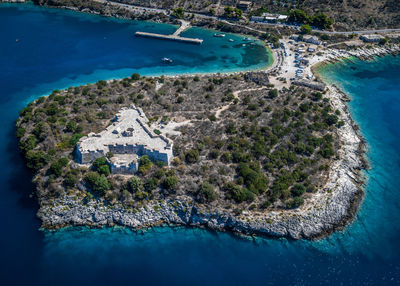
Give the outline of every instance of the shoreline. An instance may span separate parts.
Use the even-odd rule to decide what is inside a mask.
[[[121,206],[117,206],[112,209],[91,202],[86,206],[82,205],[67,197],[57,202],[57,206],[53,208],[42,204],[38,214],[43,223],[42,227],[49,230],[72,226],[102,227],[119,225],[129,227],[135,230],[152,227],[164,224],[169,225],[179,225],[193,227],[204,227],[211,230],[226,231],[241,235],[274,238],[284,237],[290,239],[320,239],[344,228],[353,221],[364,197],[363,185],[367,179],[361,175],[361,171],[368,168],[368,163],[365,156],[366,144],[357,125],[353,120],[347,105],[350,97],[334,85],[328,85],[328,94],[333,106],[341,111],[341,119],[346,123],[338,132],[343,142],[340,151],[340,159],[335,161],[331,167],[328,182],[303,206],[296,210],[278,211],[271,211],[262,218],[245,213],[247,219],[241,219],[224,212],[208,212],[199,208],[186,198],[176,201],[169,201],[151,202],[136,212],[128,211]],[[325,64],[330,62],[324,61],[318,64]]]
[[[248,217],[244,220],[223,212],[208,212],[195,206],[186,198],[176,201],[167,201],[151,202],[137,212],[132,212],[118,206],[111,208],[104,207],[92,202],[86,206],[78,203],[67,197],[61,198],[53,208],[41,203],[38,216],[43,222],[42,228],[55,229],[71,225],[97,227],[120,225],[130,227],[136,230],[161,224],[180,225],[195,227],[203,227],[220,231],[230,231],[234,233],[272,237],[285,237],[291,239],[316,239],[324,237],[347,226],[354,218],[361,203],[364,195],[362,187],[366,179],[361,177],[361,170],[366,168],[367,164],[365,160],[365,142],[350,114],[347,106],[348,96],[337,87],[333,85],[328,85],[329,90],[327,95],[335,108],[341,111],[341,119],[346,123],[339,131],[339,137],[344,140],[340,149],[341,159],[335,161],[331,167],[329,179],[324,188],[320,190],[303,206],[296,210],[272,211],[261,218],[252,214],[244,213]],[[338,56],[324,59],[313,64],[311,68],[314,75],[318,76],[313,69],[321,65],[347,57],[340,54]],[[359,51],[358,56],[363,60],[367,58],[389,52],[374,49],[372,53]],[[220,73],[202,73],[197,75],[227,74],[227,75],[248,73],[255,70],[247,71]],[[271,69],[270,65],[267,69],[260,69],[266,73]],[[197,74],[184,74],[183,76],[192,77]],[[179,75],[170,75],[174,77]]]

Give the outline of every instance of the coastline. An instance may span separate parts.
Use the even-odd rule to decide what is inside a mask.
[[[41,203],[41,207],[37,216],[42,220],[44,229],[56,229],[68,226],[80,226],[99,227],[120,225],[138,229],[156,226],[161,224],[174,225],[181,225],[193,227],[202,227],[219,231],[228,231],[243,235],[254,235],[277,238],[284,237],[291,239],[319,239],[344,228],[354,219],[364,197],[363,186],[366,179],[362,176],[361,171],[369,167],[365,157],[365,151],[366,143],[351,115],[346,103],[350,98],[335,85],[328,85],[329,90],[327,95],[331,100],[332,105],[341,112],[341,119],[346,124],[339,129],[339,136],[342,140],[342,147],[340,151],[340,159],[336,160],[331,167],[328,180],[324,187],[319,191],[299,209],[283,211],[272,211],[261,216],[244,212],[242,217],[236,217],[231,214],[217,211],[211,212],[201,209],[188,198],[183,197],[176,201],[169,201],[151,202],[137,211],[128,210],[118,205],[111,208],[91,202],[85,206],[68,197],[62,198],[52,206]],[[325,60],[319,65],[331,62]]]
[[[364,142],[353,121],[346,105],[347,96],[334,86],[328,86],[330,91],[328,95],[336,109],[340,109],[345,126],[340,129],[340,138],[344,139],[340,160],[335,161],[331,169],[328,182],[323,189],[318,191],[313,198],[298,210],[279,212],[271,212],[261,218],[251,216],[241,219],[222,212],[208,212],[199,208],[186,198],[179,201],[164,201],[151,203],[135,213],[117,206],[113,209],[93,203],[86,206],[79,204],[67,197],[61,199],[52,207],[41,203],[41,207],[38,213],[43,222],[43,227],[50,229],[73,225],[82,225],[96,227],[119,225],[128,226],[137,229],[154,226],[164,223],[199,227],[203,226],[220,231],[229,230],[235,233],[273,237],[285,237],[295,239],[311,239],[323,237],[346,226],[354,217],[362,200],[363,192],[361,187],[364,181],[361,177],[360,171],[366,168],[366,163],[364,159]],[[322,64],[337,60],[346,56],[327,59],[318,63]],[[358,53],[365,58],[374,56],[374,53]],[[380,50],[376,54],[382,54],[385,52]]]
[[[40,201],[41,207],[37,216],[42,220],[44,229],[55,229],[71,225],[97,227],[120,225],[138,229],[164,224],[204,227],[220,231],[229,231],[246,235],[255,235],[271,237],[286,237],[292,239],[314,239],[323,237],[345,226],[355,215],[362,198],[361,186],[364,181],[359,179],[361,169],[365,168],[362,156],[364,143],[353,124],[342,94],[336,87],[331,86],[331,95],[332,103],[341,111],[345,125],[340,130],[340,136],[345,140],[341,152],[341,159],[336,161],[330,170],[330,179],[323,189],[318,191],[311,200],[297,210],[281,211],[272,211],[261,217],[246,212],[239,218],[227,213],[217,211],[213,212],[208,212],[193,204],[190,199],[184,197],[177,201],[171,201],[151,202],[136,212],[124,208],[118,205],[111,208],[90,201],[86,206],[69,197],[61,198],[52,206]]]

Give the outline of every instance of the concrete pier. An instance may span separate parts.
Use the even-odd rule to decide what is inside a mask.
[[[184,42],[194,44],[202,44],[203,40],[202,39],[194,38],[181,37],[180,34],[181,33],[190,27],[190,23],[185,21],[181,20],[181,26],[179,27],[177,31],[170,35],[159,34],[155,33],[141,32],[139,31],[135,33],[135,36],[145,37],[152,38],[167,40]]]

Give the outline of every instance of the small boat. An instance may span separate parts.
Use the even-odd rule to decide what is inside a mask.
[[[243,47],[246,47],[246,44],[242,44]]]
[[[251,41],[252,39],[248,37],[247,37],[242,40],[246,41]]]
[[[220,34],[216,33],[215,32],[214,37],[222,37],[220,38],[225,37],[225,34]]]
[[[233,39],[229,39],[229,42],[234,42],[234,40]]]
[[[162,61],[165,63],[172,63],[173,62],[172,59],[165,57],[161,59],[163,60]]]

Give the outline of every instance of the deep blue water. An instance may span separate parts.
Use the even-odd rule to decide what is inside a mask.
[[[113,20],[70,12],[44,9],[30,6],[2,5],[0,9],[0,116],[0,163],[2,167],[0,175],[0,215],[3,219],[0,238],[0,285],[127,285],[266,285],[383,285],[400,283],[400,214],[400,148],[398,143],[400,136],[400,58],[386,57],[375,62],[346,61],[342,63],[326,66],[321,72],[327,80],[337,83],[352,96],[351,110],[369,144],[368,155],[372,168],[367,174],[366,197],[355,222],[344,231],[317,242],[258,239],[252,240],[243,239],[223,233],[216,233],[198,229],[160,227],[138,233],[122,228],[95,230],[83,228],[71,228],[55,232],[43,232],[38,230],[40,223],[35,217],[37,203],[28,196],[34,190],[30,183],[31,175],[25,169],[17,151],[12,127],[19,109],[32,99],[53,89],[110,78],[126,76],[137,70],[145,74],[225,71],[260,67],[267,64],[264,56],[252,48],[238,46],[239,37],[231,44],[212,37],[212,32],[198,29],[188,30],[187,34],[201,35],[207,40],[203,46],[192,46],[130,37],[135,30],[162,31],[166,33],[174,30],[171,26]],[[174,59],[175,67],[160,66],[160,57],[168,56]]]

